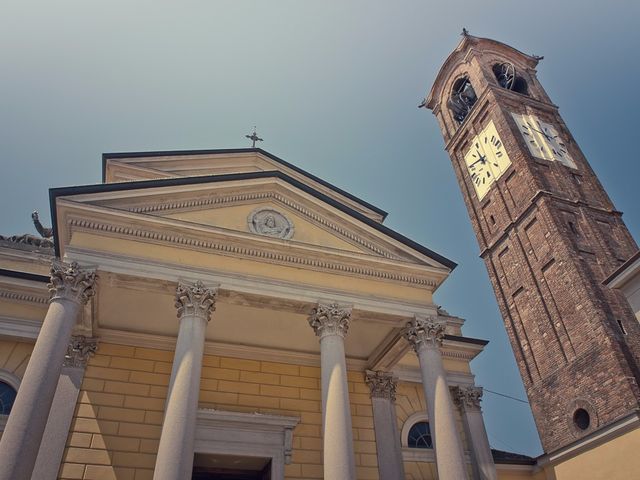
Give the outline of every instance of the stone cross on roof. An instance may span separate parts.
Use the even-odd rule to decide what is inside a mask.
[[[263,139],[258,137],[256,133],[256,128],[255,125],[253,131],[251,135],[245,135],[245,137],[251,140],[252,140],[252,148],[255,148],[256,144],[256,141],[258,141],[262,142],[264,140]]]

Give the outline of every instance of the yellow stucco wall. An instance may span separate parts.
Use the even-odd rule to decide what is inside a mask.
[[[0,369],[11,373],[19,378],[22,378],[26,369],[34,344],[14,341],[0,340]]]
[[[546,480],[628,480],[640,478],[640,427],[626,433],[595,448],[591,449],[554,466],[545,467]]]
[[[91,359],[87,368],[63,459],[59,479],[106,479],[131,480],[151,479],[161,430],[162,415],[174,352],[107,344],[101,344],[97,355]],[[242,412],[258,412],[300,417],[300,422],[294,431],[292,464],[286,466],[286,479],[322,479],[320,368],[205,355],[202,373],[200,407]],[[354,447],[358,478],[363,480],[378,479],[377,462],[371,403],[362,372],[349,371],[348,377],[353,425]]]

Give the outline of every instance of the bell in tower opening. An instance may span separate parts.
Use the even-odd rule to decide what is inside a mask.
[[[536,76],[536,68],[542,57],[528,55],[498,41],[465,34],[460,43],[445,61],[423,105],[432,110],[438,121],[494,291],[526,390],[545,453],[552,454],[573,445],[594,449],[593,438],[609,435],[614,439],[617,424],[633,424],[639,439],[638,409],[640,405],[640,326],[626,298],[618,291],[609,288],[602,283],[639,249],[571,133]]]

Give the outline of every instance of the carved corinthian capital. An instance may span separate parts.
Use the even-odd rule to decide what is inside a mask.
[[[175,303],[177,310],[177,315],[180,319],[185,316],[196,316],[210,320],[211,313],[215,310],[215,302],[217,295],[217,289],[213,288],[208,288],[199,280],[192,284],[179,282],[176,290]]]
[[[62,299],[66,299],[74,301],[84,305],[95,293],[94,287],[96,278],[95,271],[80,269],[79,265],[75,262],[68,264],[58,260],[53,260],[50,275],[50,282],[47,286],[50,293],[50,300]]]
[[[367,370],[365,373],[365,381],[370,389],[371,397],[388,398],[395,402],[396,395],[397,379],[389,372]]]
[[[64,361],[63,366],[68,367],[80,367],[82,368],[86,366],[88,359],[94,355],[98,347],[97,340],[96,338],[89,338],[81,335],[79,336],[72,336],[67,348],[67,352]]]
[[[435,317],[421,317],[417,316],[407,323],[403,335],[417,353],[422,346],[433,346],[437,347],[441,345],[445,334],[446,321]]]
[[[452,386],[450,389],[454,402],[460,407],[472,410],[479,410],[482,394],[483,396],[483,391],[482,387],[472,386]]]
[[[321,338],[328,335],[339,335],[344,338],[348,331],[351,314],[351,308],[334,304],[319,304],[313,310],[308,320],[310,325],[314,330],[315,334]]]

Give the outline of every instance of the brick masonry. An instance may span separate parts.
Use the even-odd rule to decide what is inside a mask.
[[[438,119],[487,269],[524,383],[544,449],[551,452],[636,409],[640,403],[640,327],[624,296],[602,285],[603,280],[638,249],[617,211],[535,75],[535,60],[505,45],[469,36],[466,50],[451,56],[440,76],[445,75],[433,110]],[[512,164],[482,200],[478,200],[463,160],[469,141],[490,122],[494,122]],[[577,164],[577,171],[556,162],[533,158],[509,112],[533,114],[543,121],[555,125],[568,145],[569,153]],[[461,126],[454,120],[446,105],[453,83],[464,75],[468,76],[479,99]],[[528,84],[529,96],[502,89],[493,76],[492,65],[509,60]],[[590,425],[585,431],[576,426],[572,416],[580,407],[590,414]]]

